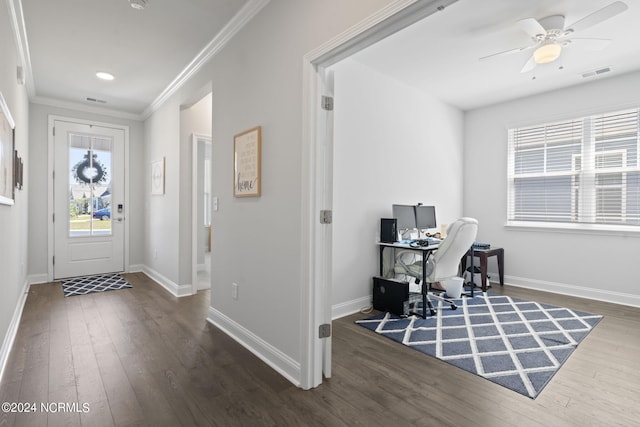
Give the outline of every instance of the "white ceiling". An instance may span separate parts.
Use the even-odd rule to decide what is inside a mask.
[[[139,115],[167,88],[248,1],[244,0],[150,0],[144,10],[136,10],[130,7],[129,0],[21,0],[29,50],[33,79],[32,95],[37,99],[73,102]],[[94,76],[97,71],[106,71],[115,75],[115,80],[110,82],[101,81]],[[106,103],[87,102],[86,97],[106,101]]]
[[[229,29],[229,22],[240,21],[239,16],[257,12],[267,0],[150,0],[145,10],[133,10],[127,0],[8,0],[22,7],[32,75],[27,78],[32,99],[43,102],[73,102],[143,117],[146,111],[202,56],[202,51]],[[625,0],[630,9],[575,36],[614,39],[606,49],[594,54],[570,45],[558,61],[525,74],[519,72],[531,51],[496,58],[481,62],[477,58],[530,43],[530,38],[514,24],[519,20],[528,17],[540,18],[553,14],[565,14],[567,23],[571,23],[608,4],[613,0],[461,0],[447,8],[357,54],[355,59],[412,86],[429,92],[446,102],[465,110],[488,104],[586,81],[579,75],[583,72],[611,66],[612,72],[593,78],[604,78],[640,68],[640,0]],[[105,83],[94,76],[99,69],[113,73],[117,79]],[[89,102],[86,97],[107,101],[103,103]]]
[[[540,66],[527,73],[519,73],[533,50],[496,57],[480,62],[480,57],[532,44],[531,38],[516,25],[517,21],[532,17],[538,19],[551,15],[562,14],[567,26],[614,1],[607,0],[460,0],[444,10],[356,54],[353,59],[392,77],[408,85],[432,94],[442,100],[463,110],[467,110],[499,102],[621,74],[640,69],[640,0],[623,0],[629,6],[626,11],[590,28],[575,33],[575,37],[613,39],[603,51],[584,51],[574,44],[564,49],[560,58],[552,63]],[[612,71],[595,77],[582,78],[583,72],[609,67]]]

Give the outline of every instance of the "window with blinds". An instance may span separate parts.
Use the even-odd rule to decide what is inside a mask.
[[[508,176],[508,222],[531,222],[621,225],[640,226],[639,109],[632,109],[521,128],[509,129]]]

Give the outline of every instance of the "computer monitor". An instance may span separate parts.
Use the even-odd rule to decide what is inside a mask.
[[[437,228],[436,222],[435,207],[431,206],[418,205],[415,207],[416,223],[416,227],[420,230]]]
[[[411,205],[398,205],[394,204],[392,207],[393,213],[393,217],[397,219],[397,231],[402,232],[411,229],[417,229],[416,223],[415,206]]]

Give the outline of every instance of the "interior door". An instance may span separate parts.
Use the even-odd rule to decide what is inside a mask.
[[[124,140],[124,130],[56,120],[54,126],[54,250],[53,268],[55,279],[123,271],[124,267]]]

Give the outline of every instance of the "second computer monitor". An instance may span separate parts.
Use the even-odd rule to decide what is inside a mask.
[[[399,205],[395,204],[392,205],[393,213],[393,217],[397,219],[397,230],[401,232],[408,230],[417,228],[416,223],[415,210],[415,206],[411,205]]]
[[[428,229],[432,229],[437,227],[436,221],[435,208],[434,206],[429,206],[419,205],[415,207],[416,224],[416,228],[420,230]]]

